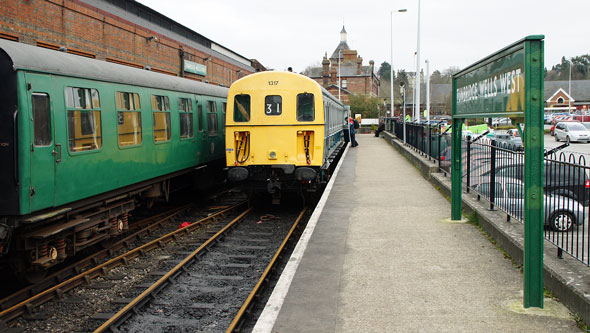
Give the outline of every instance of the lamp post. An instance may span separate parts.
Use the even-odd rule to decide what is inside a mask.
[[[572,67],[573,64],[570,58],[569,63],[569,73],[568,92],[568,96],[569,94],[568,103],[568,113],[571,113],[571,97],[572,99],[571,90],[571,85]]]
[[[400,83],[400,93],[402,94],[403,100],[403,138],[404,146],[406,143],[406,113],[405,94],[405,85],[403,81],[401,82]]]
[[[429,60],[425,60],[426,66],[426,107],[425,111],[427,112],[427,116],[428,136],[428,154],[430,160],[431,152],[431,141],[430,108],[430,90],[429,69]]]
[[[390,16],[391,27],[390,31],[391,35],[391,53],[390,74],[390,90],[391,110],[391,115],[393,118],[394,114],[394,103],[393,82],[393,14],[396,12],[404,13],[407,12],[407,9],[400,9],[395,11],[391,11],[391,18]]]
[[[338,55],[338,100],[341,101],[341,85],[340,64],[341,50],[339,50]]]
[[[421,4],[420,0],[418,0],[418,13],[417,36],[417,47],[416,51],[417,55],[416,64],[416,78],[415,82],[416,86],[416,93],[414,97],[415,99],[415,105],[417,102],[416,112],[417,116],[416,118],[419,123],[420,119],[420,64],[420,10]]]

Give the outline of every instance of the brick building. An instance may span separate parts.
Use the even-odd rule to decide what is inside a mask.
[[[374,72],[374,61],[369,61],[369,66],[363,66],[363,59],[358,55],[357,50],[351,50],[347,43],[347,33],[343,25],[340,35],[340,42],[329,59],[326,52],[322,61],[322,67],[315,67],[309,68],[305,74],[319,83],[336,97],[339,95],[338,80],[340,77],[341,85],[340,95],[343,103],[348,104],[348,95],[355,94],[363,94],[373,96],[378,96],[380,81]]]
[[[224,86],[228,86],[234,81],[245,75],[266,69],[258,62],[240,55],[230,49],[226,48],[159,13],[133,0],[0,0],[0,38],[8,39],[47,48],[56,49],[83,56],[196,80]]]

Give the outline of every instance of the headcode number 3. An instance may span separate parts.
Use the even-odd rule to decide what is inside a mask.
[[[279,81],[268,81],[268,84],[272,86],[274,85],[274,86],[278,85]]]

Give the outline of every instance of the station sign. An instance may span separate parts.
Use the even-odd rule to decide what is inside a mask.
[[[205,65],[199,64],[195,62],[184,60],[184,71],[187,72],[204,76],[208,75],[207,74],[207,68]]]
[[[494,117],[523,117],[525,108],[525,55],[524,44],[518,44],[476,64],[469,67],[454,75],[454,93],[456,97],[456,110],[455,115],[462,118],[480,117],[484,114]]]
[[[452,199],[451,220],[462,220],[462,126],[466,118],[486,118],[505,117],[518,118],[517,123],[523,138],[525,169],[524,176],[524,249],[523,257],[524,273],[524,307],[543,307],[544,294],[543,269],[543,260],[544,240],[543,236],[544,216],[543,184],[544,178],[544,136],[543,113],[544,35],[534,35],[523,38],[453,75],[452,104],[452,139],[451,174],[452,184],[451,195]],[[492,185],[496,178],[491,178]]]

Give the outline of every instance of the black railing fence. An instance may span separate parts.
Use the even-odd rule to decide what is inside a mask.
[[[590,196],[590,170],[585,157],[558,151],[566,145],[545,152],[544,173],[544,208],[545,238],[557,247],[557,255],[562,257],[564,251],[589,266],[590,240],[589,236]],[[505,211],[507,222],[514,220],[524,222],[524,174],[526,169],[522,147],[498,142],[484,135],[464,136],[462,147],[462,180],[468,192],[473,192],[489,201],[489,209]],[[430,126],[414,124],[406,124],[406,143],[423,154],[438,161],[439,170],[450,175],[451,169],[451,139],[449,134],[441,131],[439,126]],[[393,123],[391,127],[398,139],[403,140],[403,123]]]

